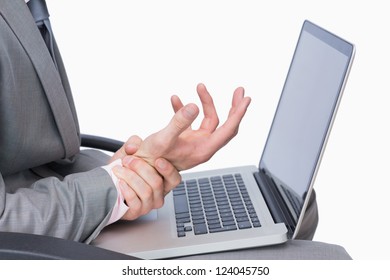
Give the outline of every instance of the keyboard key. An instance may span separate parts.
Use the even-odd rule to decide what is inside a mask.
[[[191,221],[189,217],[188,218],[184,218],[176,219],[177,223],[189,223]]]
[[[239,222],[238,225],[239,229],[243,229],[250,228],[252,227],[250,222],[249,221],[245,221],[243,222]]]
[[[206,213],[206,217],[208,220],[215,219],[219,219],[219,215],[217,210],[216,212],[212,212]]]
[[[210,233],[223,232],[235,230],[237,230],[237,227],[235,226],[229,226],[225,227],[218,228],[212,229],[210,229]]]
[[[221,219],[223,222],[234,221],[234,219],[235,221],[234,216],[229,216],[225,217],[221,217]]]
[[[198,224],[205,224],[205,219],[203,218],[204,219],[193,220],[193,222],[192,222],[194,226]]]
[[[194,226],[194,231],[195,235],[205,234],[209,231],[207,231],[207,227],[206,224],[197,224],[195,225]]]
[[[236,221],[239,223],[248,221],[249,223],[249,218],[247,217],[238,217],[240,218],[236,218]]]
[[[195,213],[200,212],[198,213],[203,213],[203,209],[202,205],[190,205],[190,211],[191,213]]]
[[[185,228],[184,226],[184,231],[187,232],[188,232],[192,231],[192,227],[190,226],[186,226]]]
[[[222,225],[225,227],[226,226],[233,226],[234,225],[235,227],[236,223],[234,220],[230,220],[232,221],[223,221]]]
[[[196,211],[198,212],[193,212],[192,215],[192,219],[195,220],[199,219],[204,218],[205,214],[204,216],[203,210],[202,212],[200,212]]]
[[[216,224],[211,224],[208,226],[210,230],[213,229],[221,228],[221,226],[218,222],[218,224],[214,223]]]
[[[243,212],[239,213],[241,212],[236,213],[235,211],[235,216],[236,218],[240,218],[244,217],[248,218],[248,216],[246,212]]]
[[[176,214],[188,212],[189,211],[188,206],[187,199],[186,195],[176,195],[178,196],[173,196],[174,200],[174,204],[175,212]]]
[[[217,209],[214,205],[214,207],[205,207],[204,210],[207,214],[209,212],[213,212],[217,211]]]
[[[207,219],[207,224],[209,227],[210,229],[211,225],[216,225],[216,224],[220,225],[220,220],[218,219],[209,219],[211,220]]]
[[[253,222],[253,227],[261,227],[261,226],[260,222]]]
[[[176,219],[189,218],[190,218],[190,214],[188,212],[186,213],[182,213],[176,214]]]
[[[179,189],[181,190],[177,190],[174,192],[173,193],[174,196],[181,195],[185,195],[186,193],[185,189]]]

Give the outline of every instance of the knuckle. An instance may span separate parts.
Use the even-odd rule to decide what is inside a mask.
[[[146,215],[147,214],[152,210],[152,206],[151,205],[153,204],[148,204],[146,205],[144,204],[142,209],[139,215],[140,216]]]
[[[164,183],[162,178],[161,177],[157,177],[155,180],[155,182],[153,182],[151,187],[152,187],[154,191],[159,193],[162,192],[162,191],[164,187]]]
[[[128,204],[132,201],[134,200],[134,193],[128,190],[129,187],[127,183],[124,183],[121,185],[126,186],[122,188],[122,194],[127,204]]]
[[[154,205],[156,209],[157,209],[161,208],[164,204],[164,199],[163,197],[155,201],[155,205]]]
[[[172,124],[177,131],[183,131],[181,130],[185,129],[186,125],[183,121],[182,123],[182,120],[178,118],[174,118]]]
[[[142,200],[147,203],[148,202],[152,200],[153,196],[153,190],[150,188],[145,188],[143,191],[143,198]]]
[[[141,161],[140,159],[136,157],[132,157],[131,161],[127,164],[127,167],[134,171],[138,170],[141,166]]]
[[[126,175],[126,179],[125,179],[127,183],[129,186],[130,188],[134,183],[134,182],[137,178],[135,172],[129,168],[130,169],[125,169]]]
[[[131,205],[129,210],[128,212],[129,216],[128,214],[129,219],[133,220],[141,216],[142,215],[141,210],[141,204],[137,203],[135,203]]]
[[[173,186],[175,187],[180,184],[181,180],[182,180],[181,175],[177,176],[173,181]]]
[[[139,144],[142,140],[139,136],[135,135],[131,135],[133,136],[129,137],[126,143],[129,144]]]

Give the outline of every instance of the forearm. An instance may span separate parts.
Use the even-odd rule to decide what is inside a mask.
[[[14,192],[7,192],[5,184],[0,176],[0,231],[22,232],[46,235],[86,242],[90,242],[107,223],[117,196],[117,192],[109,175],[102,168],[98,168],[91,171],[69,175],[62,180],[52,177],[42,179],[37,181],[27,188],[20,188]]]

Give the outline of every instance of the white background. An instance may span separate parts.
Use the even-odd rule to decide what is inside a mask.
[[[356,44],[357,50],[355,60],[315,185],[320,211],[320,220],[315,240],[343,245],[354,259],[389,259],[389,220],[388,175],[390,114],[388,109],[389,105],[390,19],[385,1],[342,1],[338,0],[316,1],[258,1],[166,0],[162,1],[96,0],[71,0],[63,1],[47,0],[51,15],[52,25],[66,65],[78,111],[82,132],[125,140],[134,133],[144,137],[166,125],[172,115],[169,98],[173,93],[181,96],[184,102],[198,102],[195,87],[198,82],[204,82],[213,95],[222,121],[226,118],[232,92],[238,86],[243,86],[253,101],[241,126],[239,135],[207,163],[195,169],[204,169],[258,163],[303,20],[308,19]]]

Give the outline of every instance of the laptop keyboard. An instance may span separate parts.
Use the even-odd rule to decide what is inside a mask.
[[[196,235],[221,232],[246,229],[254,227],[260,227],[261,225],[250,198],[241,175],[235,174],[233,175],[215,176],[208,178],[194,179],[183,181],[173,190],[173,194],[177,232],[177,237],[185,237],[187,233],[192,232]]]

